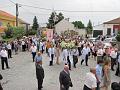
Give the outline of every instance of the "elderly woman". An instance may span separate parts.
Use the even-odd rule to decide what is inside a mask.
[[[38,64],[42,65],[42,59],[41,52],[38,52],[35,58],[35,63]]]

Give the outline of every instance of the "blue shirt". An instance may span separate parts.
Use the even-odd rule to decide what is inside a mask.
[[[100,82],[101,82],[103,73],[102,68],[102,66],[98,64],[97,63],[96,70],[96,74]]]
[[[39,62],[42,61],[42,56],[36,56],[35,58],[35,62]]]

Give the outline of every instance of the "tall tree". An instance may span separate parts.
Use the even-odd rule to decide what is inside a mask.
[[[64,19],[64,17],[62,13],[59,13],[58,16],[56,12],[52,12],[48,20],[47,27],[52,29],[53,27],[54,29],[54,25],[55,25],[63,19]]]
[[[81,29],[85,28],[84,23],[83,25],[82,21],[76,21],[71,23],[73,23],[75,25],[73,26],[79,29]]]
[[[37,30],[39,26],[36,15],[33,20],[33,24],[32,28],[33,30]]]
[[[93,28],[91,20],[89,20],[89,21],[86,28],[88,34],[92,34]]]
[[[64,19],[64,17],[62,13],[61,12],[57,15],[58,21],[57,19],[57,23]]]

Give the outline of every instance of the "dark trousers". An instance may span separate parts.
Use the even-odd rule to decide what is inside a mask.
[[[115,75],[118,76],[120,76],[120,63],[118,63],[118,67],[117,67]]]
[[[36,55],[36,52],[32,52],[33,61],[33,63]]]
[[[12,50],[10,49],[8,49],[8,58],[12,58]]]
[[[54,54],[51,54],[51,60],[49,65],[52,66],[53,64],[53,62]]]
[[[60,86],[60,90],[69,90],[69,87],[68,86],[64,86],[64,88]]]
[[[88,66],[88,54],[87,56],[86,54],[85,59],[86,66]],[[81,66],[84,61],[83,59],[81,62]]]
[[[78,47],[79,57],[81,54],[81,47]]]
[[[43,79],[38,79],[38,90],[41,90],[43,82]]]
[[[69,57],[70,56],[67,56],[67,60],[69,68],[70,71],[71,69],[71,63]]]
[[[116,58],[111,58],[111,69],[114,70],[114,66],[116,62]]]
[[[3,90],[1,83],[0,84],[0,90]]]
[[[89,88],[88,88],[85,84],[83,90],[93,90]]]
[[[26,49],[26,45],[22,45],[22,51],[25,51]]]
[[[78,61],[78,57],[74,55],[73,56],[73,65],[76,69],[76,65]]]
[[[97,82],[97,85],[96,90],[100,90],[100,82]]]
[[[6,68],[9,68],[8,64],[8,60],[7,57],[1,57],[1,59],[2,69],[4,69],[4,62],[6,64]]]

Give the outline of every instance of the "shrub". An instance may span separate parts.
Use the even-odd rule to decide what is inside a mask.
[[[28,35],[35,35],[37,32],[34,30],[30,30],[26,33],[28,33]]]
[[[120,31],[119,31],[116,37],[117,41],[120,42]]]

